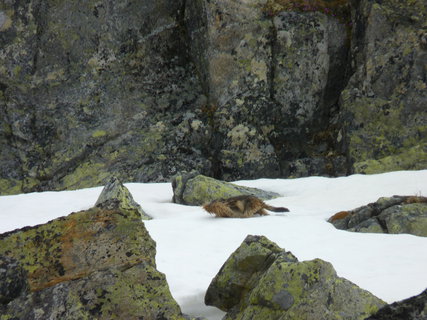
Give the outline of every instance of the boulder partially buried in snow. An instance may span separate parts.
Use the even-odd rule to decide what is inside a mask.
[[[384,197],[379,199],[375,202],[369,204],[352,210],[339,212],[330,218],[328,221],[333,224],[336,228],[344,230],[359,232],[386,233],[394,234],[405,233],[421,236],[427,236],[427,197],[415,196],[395,196],[391,197]]]
[[[148,220],[152,218],[148,215],[147,215],[138,203],[134,201],[133,197],[129,191],[117,178],[113,177],[108,182],[103,189],[95,205],[96,206],[109,209],[117,209],[119,208],[123,210],[135,210],[140,213],[142,220]]]
[[[145,227],[137,210],[109,209],[98,206],[85,211],[74,213],[38,226],[25,228],[0,235],[0,255],[16,260],[26,272],[26,279],[30,290],[5,290],[7,297],[2,297],[2,301],[10,301],[5,305],[0,304],[1,319],[77,319],[185,319],[179,307],[172,297],[164,275],[155,269],[155,244]],[[10,272],[21,274],[19,269]]]
[[[172,181],[173,194],[173,202],[188,205],[201,205],[217,199],[226,198],[242,195],[253,195],[263,200],[267,200],[280,197],[280,194],[255,188],[246,187],[208,177],[197,173],[198,172],[192,172],[190,173],[185,173],[175,176]]]
[[[318,320],[320,314],[324,320],[335,319],[364,319],[385,304],[384,302],[346,279],[338,277],[332,265],[320,259],[298,262],[297,258],[263,236],[248,236],[241,245],[230,257],[223,266],[208,288],[205,298],[205,304],[215,306],[227,312],[225,319],[229,320],[240,319],[248,319],[291,320],[295,319]]]
[[[366,319],[367,320],[401,320],[405,319],[410,320],[423,320],[427,319],[427,289],[420,294],[416,296],[397,302],[388,305],[381,308],[378,312]]]

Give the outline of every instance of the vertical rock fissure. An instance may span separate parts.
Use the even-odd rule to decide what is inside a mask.
[[[270,16],[269,20],[271,24],[270,26],[269,39],[270,54],[269,67],[267,74],[267,83],[269,95],[270,102],[274,105],[279,105],[280,103],[276,100],[276,96],[275,79],[277,70],[278,58],[277,59],[278,54],[277,33],[277,29],[274,23],[274,16]],[[266,135],[267,138],[270,144],[273,148],[275,157],[276,157],[280,176],[283,176],[284,172],[284,164],[286,163],[283,158],[283,150],[279,150],[279,144],[275,142],[271,135]]]
[[[274,82],[276,70],[277,60],[277,30],[274,24],[273,19],[274,18],[270,18],[271,25],[270,28],[270,51],[271,49],[270,63],[268,73],[268,77],[267,81],[268,81],[269,96],[271,100],[271,101],[275,101],[275,93]]]
[[[16,174],[19,178],[21,180],[19,193],[23,191],[24,190],[25,184],[24,164],[18,152],[19,149],[18,146],[16,133],[15,135],[13,131],[14,130],[10,120],[11,118],[9,114],[7,106],[8,100],[5,94],[7,86],[0,83],[0,89],[3,93],[4,103],[0,105],[3,109],[4,119],[5,123],[8,124],[9,133],[4,135],[6,142],[11,146],[13,151],[12,153],[18,165],[16,169]]]

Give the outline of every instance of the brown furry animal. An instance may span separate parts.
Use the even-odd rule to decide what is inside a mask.
[[[264,215],[268,215],[267,210],[275,212],[288,212],[289,210],[283,207],[274,207],[268,205],[258,198],[254,196],[250,195],[241,195],[243,196],[230,197],[232,198],[215,200],[203,206],[206,211],[218,217],[224,217],[245,218],[254,216],[255,214]]]

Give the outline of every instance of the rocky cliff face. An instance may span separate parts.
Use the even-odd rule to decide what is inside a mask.
[[[0,193],[12,193],[51,189],[77,188],[100,184],[111,175],[127,181],[165,181],[181,170],[197,169],[202,174],[227,180],[244,178],[305,176],[318,174],[329,175],[426,167],[425,107],[426,103],[427,9],[423,0],[393,2],[369,1],[314,1],[304,6],[301,0],[197,1],[101,1],[8,0],[0,3]]]
[[[352,64],[354,72],[347,86],[341,95],[341,104],[345,134],[348,140],[347,145],[350,160],[354,163],[353,170],[359,173],[372,173],[403,169],[422,169],[427,167],[427,112],[427,4],[424,0],[408,1],[363,1],[354,1],[353,9]]]
[[[196,149],[200,144],[192,142],[190,131],[198,132],[199,124],[190,121],[203,101],[200,86],[192,65],[187,56],[187,45],[182,25],[182,1],[88,1],[3,1],[0,5],[2,21],[0,31],[0,128],[1,160],[0,183],[2,191],[14,192],[56,188],[71,188],[99,184],[113,171],[118,178],[129,180],[161,180],[189,166],[203,169],[207,164]]]

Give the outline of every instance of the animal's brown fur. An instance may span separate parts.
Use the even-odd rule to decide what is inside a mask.
[[[343,219],[350,215],[352,213],[349,211],[341,211],[335,214],[331,217],[330,217],[328,221],[331,222],[333,222],[337,220]]]
[[[224,217],[245,218],[254,216],[255,214],[264,215],[268,215],[267,210],[275,212],[288,212],[289,210],[283,207],[275,207],[268,205],[258,198],[254,196],[250,195],[241,195],[243,196],[230,197],[232,198],[215,200],[203,206],[206,211],[218,217]]]

